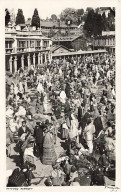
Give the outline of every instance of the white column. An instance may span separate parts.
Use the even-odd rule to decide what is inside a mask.
[[[78,55],[77,59],[78,57],[78,62],[79,64],[79,59],[80,57]]]
[[[10,56],[9,63],[10,71],[12,74],[12,56]]]
[[[43,40],[41,40],[41,49],[43,49]]]
[[[33,64],[35,68],[35,52],[33,55]]]
[[[47,54],[45,53],[44,57],[45,55],[45,64],[47,61]]]
[[[14,73],[18,72],[17,71],[17,56],[15,56],[14,61]]]
[[[38,65],[40,65],[40,51],[38,54]]]
[[[28,61],[28,71],[30,68],[30,55],[29,53],[27,57]]]
[[[49,60],[50,64],[52,60],[52,55],[50,51],[49,53]]]
[[[24,69],[24,55],[22,55],[21,60],[21,64],[23,71]]]
[[[41,64],[43,64],[43,54],[41,54]]]

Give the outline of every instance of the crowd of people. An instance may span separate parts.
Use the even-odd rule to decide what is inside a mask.
[[[32,64],[29,70],[20,68],[17,73],[14,74],[6,73],[6,145],[7,157],[12,158],[12,144],[14,143],[19,154],[20,158],[19,168],[15,169],[8,178],[7,186],[30,186],[32,178],[35,178],[34,171],[36,167],[34,159],[37,158],[45,165],[52,165],[52,170],[49,176],[45,180],[44,185],[49,186],[97,185],[105,185],[105,176],[114,181],[115,179],[115,101],[116,97],[115,86],[115,54],[104,53],[106,54],[97,54],[89,56],[73,57],[69,57],[65,59],[54,59],[46,64],[33,67]],[[57,154],[55,145],[56,146],[60,138],[63,142],[64,153],[59,155]],[[17,174],[23,179],[15,179]]]

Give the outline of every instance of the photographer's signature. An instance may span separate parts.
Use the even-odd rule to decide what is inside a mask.
[[[105,186],[105,188],[107,188],[111,190],[111,192],[116,192],[121,188],[114,186]]]

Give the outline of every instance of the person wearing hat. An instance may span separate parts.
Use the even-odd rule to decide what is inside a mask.
[[[41,126],[39,122],[36,122],[36,125],[34,129],[34,134],[36,146],[37,156],[41,158],[42,158],[43,152],[43,140],[44,136],[43,133],[43,128],[44,128],[42,124],[41,123]]]
[[[25,119],[23,122],[22,120],[22,125],[18,130],[18,136],[20,139],[19,145],[20,147],[20,152],[21,164],[23,164],[23,156],[24,150],[26,146],[27,141],[26,143],[27,138],[31,133],[29,129],[26,124],[26,123]]]

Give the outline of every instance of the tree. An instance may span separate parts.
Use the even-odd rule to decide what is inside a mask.
[[[94,25],[93,32],[94,36],[99,35],[103,34],[102,33],[102,18],[100,14],[96,13],[94,15]]]
[[[84,28],[84,29],[86,32],[87,36],[92,37],[90,36],[94,36],[101,35],[102,33],[103,26],[102,25],[102,18],[100,14],[94,12],[94,10],[90,10],[87,15],[87,17],[85,21]]]
[[[38,12],[37,8],[36,10],[35,8],[34,13],[32,17],[32,26],[36,26],[36,30],[38,28],[40,28],[40,18]]]
[[[18,12],[16,18],[16,25],[21,24],[25,24],[25,20],[22,9],[18,9]]]
[[[84,15],[84,10],[82,9],[77,9],[78,22],[78,24],[80,24],[82,20],[82,16]]]
[[[53,21],[57,21],[57,16],[54,14],[51,15],[51,20]]]
[[[91,37],[94,33],[94,25],[95,17],[94,10],[92,9],[88,12],[87,17],[85,21],[84,28],[84,29],[86,32],[87,36]]]
[[[84,9],[77,9],[77,14],[78,16],[82,16],[84,13]]]
[[[93,10],[93,8],[89,7],[86,9],[86,12],[90,12],[88,11]]]
[[[5,9],[5,13],[6,11],[5,16],[5,26],[7,26],[10,21],[10,14],[8,10],[9,9]]]
[[[108,13],[108,20],[107,18],[108,22],[107,21],[108,24],[108,29],[112,31],[113,30],[114,32],[115,28],[115,17],[114,13],[110,11],[110,13]]]
[[[97,14],[99,12],[99,8],[96,8],[95,11]]]
[[[70,8],[66,8],[66,9],[62,11],[60,15],[60,19],[61,21],[65,21],[65,22],[70,20],[70,22],[71,20],[73,24],[78,24],[78,17],[76,9]]]
[[[105,12],[103,12],[102,17],[102,30],[104,31],[108,30],[108,22],[106,17]]]

